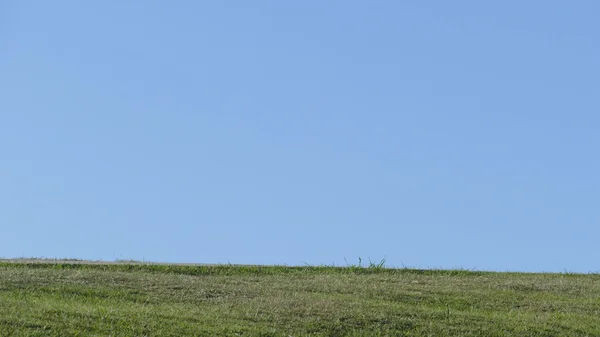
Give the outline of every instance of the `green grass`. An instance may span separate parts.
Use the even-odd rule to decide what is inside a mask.
[[[600,274],[534,274],[478,272],[462,270],[385,269],[382,263],[370,263],[366,266],[330,267],[233,266],[229,265],[200,266],[134,264],[81,264],[59,260],[48,263],[0,262],[0,336],[377,336],[600,336]]]

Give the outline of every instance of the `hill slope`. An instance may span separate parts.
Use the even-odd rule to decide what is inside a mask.
[[[142,264],[81,264],[66,262],[39,263],[25,262],[0,262],[0,336],[290,336],[600,336],[600,276],[575,274],[531,274],[372,268],[221,266],[150,265]]]

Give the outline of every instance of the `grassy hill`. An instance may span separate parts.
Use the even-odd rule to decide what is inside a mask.
[[[600,336],[600,274],[535,274],[450,271],[348,267],[344,268],[326,267],[200,266],[132,264],[82,264],[65,261],[42,263],[19,261],[0,263],[0,336],[309,336]]]

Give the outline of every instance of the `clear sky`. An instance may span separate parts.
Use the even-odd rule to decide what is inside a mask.
[[[111,260],[122,259],[175,262],[285,264],[337,264],[386,259],[390,266],[491,270],[600,272],[600,19],[600,2],[594,0],[562,1],[320,1],[201,1],[189,0],[37,1],[1,0],[0,11],[0,257],[62,257]]]

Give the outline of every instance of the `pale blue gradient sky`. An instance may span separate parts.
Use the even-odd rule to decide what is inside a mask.
[[[347,260],[387,258],[388,264],[428,268],[474,268],[482,270],[559,271],[600,272],[600,101],[600,1],[194,1],[74,1],[35,1],[5,0],[0,4],[0,256],[76,257],[90,259],[136,259],[177,262],[288,264],[343,264]]]

